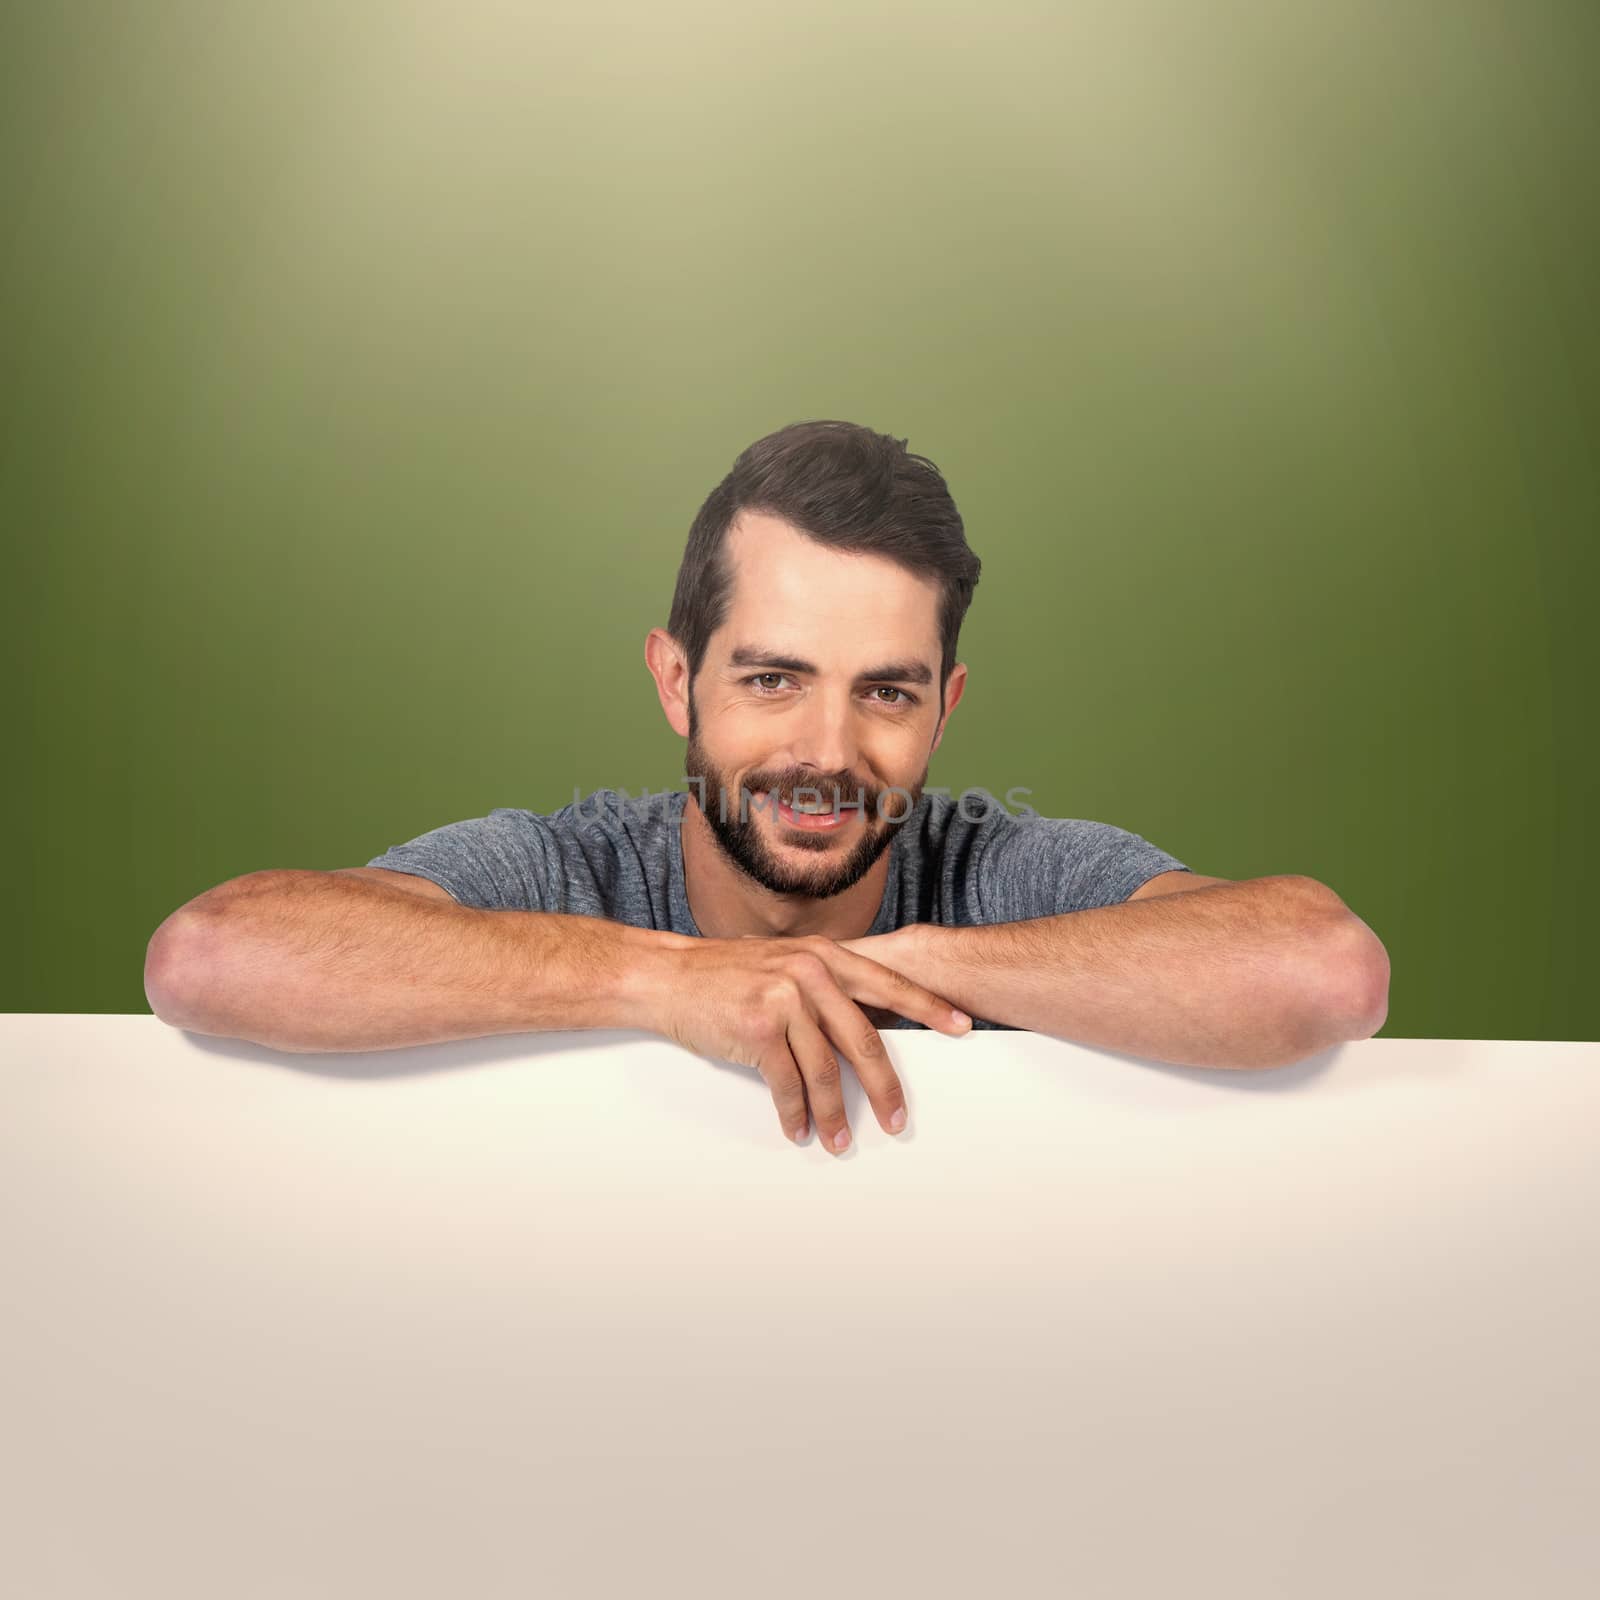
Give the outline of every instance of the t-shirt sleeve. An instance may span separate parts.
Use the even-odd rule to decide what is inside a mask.
[[[559,845],[547,821],[530,811],[498,807],[486,816],[443,825],[388,849],[365,865],[422,876],[444,888],[460,904],[477,909],[562,911],[563,870]]]
[[[1007,817],[976,858],[977,900],[988,923],[1015,921],[1122,903],[1145,882],[1164,871],[1189,870],[1179,859],[1130,830],[1100,821],[1036,817]]]

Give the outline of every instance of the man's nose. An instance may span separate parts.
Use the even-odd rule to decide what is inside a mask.
[[[818,773],[847,774],[857,770],[858,755],[849,702],[842,697],[814,695],[804,708],[794,730],[790,753],[795,763]],[[852,795],[846,794],[840,797],[848,800]],[[849,786],[853,794],[855,784]]]

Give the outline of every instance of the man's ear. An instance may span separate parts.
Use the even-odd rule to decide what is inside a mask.
[[[949,717],[962,697],[967,675],[967,669],[963,663],[958,663],[952,668],[945,690],[945,708],[929,753],[937,749],[942,739]]]
[[[686,654],[674,637],[658,626],[650,631],[645,642],[646,663],[654,679],[661,704],[670,726],[680,737],[689,738],[688,694],[690,679]]]

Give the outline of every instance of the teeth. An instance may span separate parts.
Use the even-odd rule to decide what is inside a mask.
[[[833,816],[836,810],[841,816],[846,812],[856,808],[856,802],[840,801],[837,808],[830,801],[810,802],[802,804],[791,802],[782,802],[794,814],[821,816]]]

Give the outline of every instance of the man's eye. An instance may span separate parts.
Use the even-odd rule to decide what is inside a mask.
[[[744,684],[751,687],[757,694],[771,696],[781,692],[779,685],[790,676],[785,673],[773,671],[752,675],[743,680]],[[878,685],[868,692],[874,696],[887,695],[897,697],[892,699],[880,699],[879,704],[894,707],[916,704],[916,697],[894,685]],[[764,680],[778,680],[771,686]]]
[[[917,696],[896,686],[890,685],[878,685],[872,691],[874,695],[886,692],[898,698],[891,700],[879,700],[880,704],[896,708],[908,708],[919,703]]]

